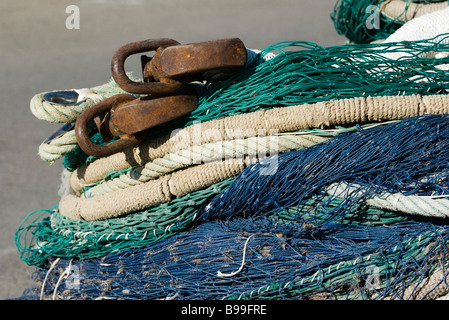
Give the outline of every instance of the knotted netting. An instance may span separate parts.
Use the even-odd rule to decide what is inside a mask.
[[[383,41],[400,29],[405,23],[422,16],[426,14],[437,12],[447,8],[449,4],[447,0],[338,0],[331,15],[336,30],[339,34],[343,35],[350,41],[354,43],[367,43],[379,41]],[[437,28],[445,28],[444,20],[434,21],[438,26],[428,26],[416,31],[418,35],[426,29]]]
[[[64,134],[42,144],[52,152],[39,155],[48,162],[63,158],[64,174],[60,204],[52,208],[31,213],[18,228],[16,241],[22,260],[37,267],[33,277],[35,285],[24,292],[22,299],[397,299],[438,299],[449,293],[446,283],[446,246],[449,209],[447,184],[449,131],[448,122],[448,35],[439,35],[419,40],[324,47],[308,42],[282,42],[262,50],[241,70],[225,81],[208,83],[200,88],[199,107],[186,117],[158,128],[138,146],[104,158],[89,157],[77,145],[70,127]],[[111,81],[103,91],[92,88],[93,96],[85,101],[84,108],[95,102],[95,98],[120,91]],[[35,115],[49,105],[32,99],[32,109]],[[70,119],[53,121],[71,123],[81,110],[72,107]],[[63,151],[51,142],[68,137]],[[102,143],[100,133],[92,132],[92,139]]]
[[[196,222],[175,235],[142,247],[109,254],[97,259],[58,258],[53,270],[38,268],[34,276],[39,285],[25,294],[78,299],[116,298],[135,299],[242,299],[251,298],[358,299],[407,299],[438,298],[448,293],[449,289],[445,283],[447,260],[445,249],[447,241],[449,206],[447,185],[449,129],[447,115],[434,115],[408,119],[380,128],[370,128],[341,135],[309,148],[279,155],[276,173],[263,178],[257,173],[266,163],[258,162],[244,170],[222,193],[217,195],[199,212]],[[66,270],[76,270],[77,275],[63,285],[59,281]],[[408,205],[395,205],[398,195],[416,198]],[[420,209],[421,215],[416,214],[416,206]],[[384,206],[382,200],[393,203]]]

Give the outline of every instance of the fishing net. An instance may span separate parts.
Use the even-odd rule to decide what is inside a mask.
[[[87,155],[78,146],[68,119],[62,133],[45,142],[45,160],[52,162],[64,157],[60,204],[47,210],[37,210],[26,217],[16,233],[16,242],[22,261],[37,268],[33,276],[35,285],[26,290],[20,299],[372,299],[440,299],[447,295],[445,250],[449,210],[448,189],[449,98],[447,94],[449,38],[446,33],[418,40],[323,47],[310,42],[282,42],[268,47],[254,55],[244,68],[225,81],[212,82],[199,86],[199,107],[189,115],[153,130],[139,146],[99,159]],[[101,91],[96,88],[84,106],[119,90],[112,81]],[[34,114],[46,107],[38,97],[32,100]],[[49,146],[61,137],[68,138],[54,153]],[[93,130],[91,139],[102,144],[101,135]],[[75,106],[70,114],[75,118],[80,111]],[[341,9],[350,2],[340,1]]]
[[[438,297],[446,292],[444,282],[446,230],[447,202],[447,145],[449,138],[448,115],[436,115],[409,119],[382,127],[375,127],[341,135],[304,150],[279,155],[277,174],[262,179],[257,172],[264,163],[257,163],[243,172],[204,208],[199,213],[195,223],[173,236],[133,250],[123,250],[95,259],[67,258],[48,262],[58,261],[53,271],[38,267],[35,276],[36,283],[43,285],[25,294],[37,298],[38,288],[44,288],[44,297],[87,299],[101,298],[152,299],[171,298],[219,299],[224,298],[305,298],[309,296],[325,298],[399,298]],[[373,198],[388,199],[388,193],[420,197],[410,206],[419,208],[422,216],[416,216],[396,203],[400,211],[384,209]],[[246,264],[239,277],[230,278],[216,275],[218,271],[226,274],[239,269],[243,253],[246,252]],[[336,182],[347,187],[337,192],[331,186]],[[244,241],[254,234],[245,252]],[[258,183],[257,187],[251,183],[251,178]],[[113,239],[104,239],[113,246]],[[331,179],[330,171],[334,172],[335,179]],[[424,219],[426,215],[433,216],[430,220]],[[73,270],[69,278],[67,270]],[[128,228],[123,222],[121,228]]]
[[[319,227],[313,231],[279,224],[273,226],[237,221],[222,223],[206,223],[187,233],[181,234],[143,249],[128,250],[119,254],[112,254],[99,259],[74,260],[64,259],[57,261],[53,270],[38,268],[34,275],[35,282],[42,286],[28,290],[25,295],[29,298],[41,296],[45,298],[74,299],[235,299],[276,299],[283,298],[312,299],[390,299],[437,298],[447,293],[447,287],[444,283],[446,275],[443,265],[447,262],[443,259],[448,231],[425,223],[398,223],[391,227],[382,226],[338,225],[323,230]],[[242,271],[231,277],[224,276],[239,271],[242,259],[246,262]],[[59,281],[64,272],[70,274],[68,281]]]
[[[320,299],[405,299],[438,298],[449,292],[445,282],[447,230],[448,199],[439,197],[448,195],[447,189],[449,128],[447,115],[435,115],[409,119],[380,128],[369,128],[357,132],[340,135],[310,148],[279,155],[278,169],[275,174],[262,179],[257,173],[260,161],[244,171],[220,194],[215,196],[207,206],[201,209],[195,222],[186,230],[147,246],[109,254],[97,259],[51,258],[48,263],[55,262],[52,270],[38,268],[34,276],[38,286],[24,294],[29,297],[36,296],[81,299],[121,298],[130,299],[238,299],[261,298],[266,299],[289,298]],[[399,193],[407,197],[416,196],[425,204],[414,203],[421,208],[428,208],[430,218],[426,217],[425,209],[421,216],[402,210],[390,210],[371,200],[377,197],[384,199],[391,193]],[[347,187],[337,193],[331,186],[336,182]],[[373,151],[366,154],[361,146]]]
[[[449,52],[448,35],[437,38],[404,43],[353,45],[323,47],[314,43],[301,41],[277,43],[262,50],[258,59],[244,69],[225,81],[207,85],[199,98],[199,107],[190,114],[178,120],[176,124],[152,130],[152,137],[165,135],[180,127],[186,127],[198,122],[204,123],[222,117],[227,117],[280,107],[339,100],[358,97],[374,97],[420,95],[442,95],[446,93],[445,87],[449,79],[446,69],[449,59],[445,57],[438,59],[423,57],[428,53]],[[76,146],[76,150],[65,155],[64,166],[72,171],[80,165],[94,161],[93,157],[88,157]],[[408,54],[408,59],[389,59],[392,54]],[[261,58],[273,52],[280,53],[266,62]],[[101,137],[97,135],[92,138],[101,144]],[[324,124],[309,124],[319,128]]]
[[[350,41],[354,43],[367,43],[385,40],[404,25],[408,21],[426,14],[438,11],[448,7],[448,1],[444,0],[431,0],[427,1],[413,0],[338,0],[331,15],[336,30],[339,34],[343,35]]]

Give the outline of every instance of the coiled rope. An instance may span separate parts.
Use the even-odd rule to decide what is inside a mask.
[[[439,36],[430,40],[324,48],[305,42],[280,43],[261,51],[247,67],[226,82],[206,84],[197,110],[173,127],[160,128],[141,145],[107,158],[96,159],[79,152],[76,146],[64,155],[65,176],[70,186],[57,207],[29,214],[30,224],[23,222],[15,236],[22,260],[37,266],[36,279],[45,283],[39,289],[42,297],[65,298],[167,298],[276,299],[284,297],[390,299],[442,297],[449,291],[440,279],[445,277],[448,203],[447,166],[448,125],[446,99],[448,79],[444,68],[448,61],[423,54],[431,51],[448,52],[447,35]],[[72,265],[82,272],[77,290],[63,288],[63,280]],[[199,139],[178,140],[184,134],[191,139],[199,121],[203,128],[218,129],[217,134],[201,134]],[[388,53],[406,53],[405,57],[397,60],[387,58]],[[266,54],[276,50],[282,52],[271,59],[263,59]],[[252,133],[229,134],[243,128],[252,128]],[[256,127],[265,130],[262,137],[254,133]],[[286,51],[287,46],[301,50]],[[274,139],[279,144],[271,148]]]

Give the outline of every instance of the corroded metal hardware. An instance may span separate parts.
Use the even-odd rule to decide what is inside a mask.
[[[118,49],[112,58],[111,65],[112,75],[117,84],[125,91],[137,94],[150,94],[159,95],[170,94],[178,91],[191,81],[200,81],[212,79],[222,79],[237,71],[245,65],[247,58],[246,48],[241,40],[237,38],[224,39],[186,44],[180,44],[175,40],[163,38],[134,42],[128,44]],[[141,56],[143,82],[137,82],[129,79],[124,68],[125,61],[130,55],[155,50],[154,57]]]
[[[75,126],[75,131],[78,143],[82,150],[91,156],[100,157],[104,157],[123,150],[137,145],[146,137],[149,129],[176,119],[186,115],[198,107],[198,99],[195,91],[191,86],[187,86],[177,93],[169,96],[156,97],[141,97],[136,99],[134,96],[127,94],[121,94],[110,97],[87,109],[78,117]],[[89,134],[89,124],[95,123],[106,144],[99,145],[91,141]],[[114,137],[118,138],[113,141]]]

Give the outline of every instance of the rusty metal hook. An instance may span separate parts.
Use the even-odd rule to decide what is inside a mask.
[[[159,48],[169,46],[178,45],[180,42],[166,38],[159,39],[152,39],[141,41],[132,42],[121,47],[116,51],[111,60],[111,67],[112,75],[116,83],[124,90],[131,93],[140,94],[159,94],[161,95],[176,92],[184,87],[184,83],[170,79],[162,79],[158,82],[144,83],[146,82],[137,82],[130,79],[127,75],[124,67],[125,61],[130,55],[150,51],[155,51]]]
[[[177,41],[169,39],[146,40],[131,43],[119,48],[113,57],[111,63],[112,75],[119,86],[127,92],[141,94],[157,94],[162,95],[177,92],[188,82],[225,78],[245,65],[247,58],[246,48],[241,40],[237,38],[229,38],[181,45]],[[152,58],[141,56],[142,70],[144,82],[134,82],[127,77],[123,66],[126,59],[129,55],[147,51],[156,51]]]
[[[75,124],[75,132],[78,144],[83,151],[92,156],[98,157],[98,158],[107,156],[129,147],[135,146],[143,139],[143,135],[124,135],[117,140],[104,145],[99,145],[91,141],[88,130],[89,123],[95,119],[95,118],[105,114],[114,107],[136,99],[134,96],[126,94],[118,94],[104,100],[82,112],[78,117]]]
[[[88,154],[97,157],[104,157],[123,150],[137,145],[143,140],[149,129],[176,119],[186,115],[198,107],[198,98],[195,90],[190,84],[183,89],[175,94],[168,96],[156,97],[141,97],[136,99],[133,95],[121,94],[113,96],[85,110],[77,119],[75,126],[75,132],[79,146]],[[103,145],[98,145],[91,141],[88,131],[88,124],[94,120],[104,140],[108,141],[113,137],[119,137],[119,139]]]
[[[245,65],[247,58],[246,48],[241,40],[237,38],[232,38],[228,39],[223,39],[164,47],[159,47],[152,59],[148,59],[142,70],[144,79],[148,79],[152,78],[158,81],[169,78],[180,80],[186,82],[208,80],[212,78],[225,78]]]
[[[198,107],[198,98],[195,90],[191,85],[187,85],[184,89],[172,95],[154,98],[148,97],[141,97],[130,102],[111,109],[111,113],[109,122],[109,126],[113,135],[133,135],[137,133],[171,121],[179,118],[189,113]]]

